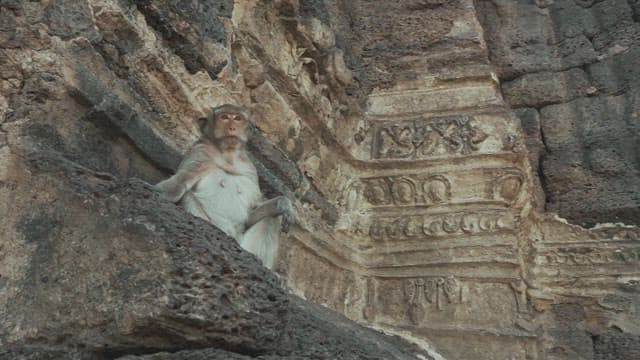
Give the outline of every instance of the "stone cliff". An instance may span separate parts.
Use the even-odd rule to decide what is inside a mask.
[[[432,359],[631,359],[640,356],[640,185],[638,56],[640,3],[635,0],[401,0],[397,1],[335,0],[68,0],[34,1],[4,0],[0,8],[0,359]],[[148,186],[170,175],[198,133],[194,122],[212,106],[230,102],[248,106],[254,115],[250,150],[266,195],[285,194],[294,200],[300,220],[282,240],[275,275],[211,225],[158,198]]]

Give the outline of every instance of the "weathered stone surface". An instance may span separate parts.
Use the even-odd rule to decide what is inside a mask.
[[[541,110],[541,124],[547,151],[542,160],[542,173],[546,185],[547,208],[558,211],[571,220],[585,224],[593,225],[598,222],[610,221],[632,223],[636,222],[640,215],[639,182],[640,169],[637,162],[637,141],[638,127],[629,121],[629,112],[634,112],[638,105],[638,101],[629,95],[605,96],[594,98],[581,98],[568,103],[548,106]]]
[[[119,183],[106,174],[94,173],[57,157],[44,149],[27,155],[33,165],[28,189],[18,186],[16,194],[44,193],[61,205],[47,207],[40,201],[23,202],[16,198],[13,203],[12,216],[4,221],[15,226],[16,244],[30,249],[22,265],[26,270],[21,277],[8,277],[4,286],[10,295],[3,299],[7,307],[3,315],[2,341],[8,349],[36,347],[67,348],[82,347],[86,353],[113,354],[155,349],[171,350],[194,346],[215,345],[229,349],[244,348],[248,351],[263,351],[273,346],[280,337],[287,300],[274,275],[261,267],[256,259],[243,253],[237,243],[209,225],[189,216],[173,205],[161,202],[145,183],[138,181]]]
[[[428,354],[414,345],[408,344],[397,337],[384,336],[377,332],[352,323],[345,318],[317,305],[306,302],[292,295],[287,319],[287,327],[284,338],[277,351],[271,354],[254,357],[234,354],[215,349],[187,351],[171,354],[167,353],[144,356],[126,356],[119,360],[186,360],[209,359],[318,359],[415,359],[417,355],[422,359],[433,359]]]
[[[549,41],[553,36],[552,22],[548,14],[548,9],[541,9],[530,1],[517,3],[507,0],[490,1],[482,0],[477,2],[479,11],[479,18],[485,31],[490,61],[497,66],[498,74],[501,80],[510,80],[527,73],[533,73],[560,68],[557,57],[557,50],[550,46]],[[588,55],[589,51],[580,50]]]
[[[638,89],[640,82],[640,74],[638,70],[640,51],[640,47],[636,46],[606,58],[599,62],[592,64],[588,67],[589,74],[593,80],[594,85],[602,92],[608,94],[618,94],[626,92],[633,89]]]
[[[147,22],[152,28],[160,33],[170,47],[184,62],[185,66],[192,74],[204,69],[214,79],[226,64],[228,59],[225,53],[225,48],[227,35],[222,18],[230,18],[233,10],[233,1],[228,0],[222,1],[167,1],[131,0],[125,2],[134,4],[140,12],[144,15]]]
[[[551,72],[541,73],[527,74],[512,81],[502,83],[502,88],[505,99],[512,107],[521,107],[525,106],[538,108],[555,103],[567,102],[576,98],[585,96],[590,93],[594,93],[598,90],[591,85],[586,73],[581,69],[571,69],[564,72],[556,73]]]
[[[591,226],[599,222],[622,222],[638,224],[637,190],[640,182],[638,161],[629,146],[639,141],[637,126],[638,60],[640,25],[637,21],[637,2],[608,0],[600,1],[583,1],[564,0],[541,4],[504,1],[479,1],[480,18],[484,27],[491,60],[498,66],[498,73],[503,82],[502,88],[506,99],[512,107],[534,107],[541,111],[543,137],[547,150],[540,167],[540,174],[546,195],[546,207],[577,223]]]
[[[636,274],[638,267],[638,250],[640,235],[636,227],[623,228],[610,225],[587,231],[575,226],[562,226],[546,220],[542,222],[540,241],[535,244],[535,251],[533,271],[536,275],[529,291],[533,307],[539,311],[545,337],[542,343],[543,354],[548,357],[559,359],[588,358],[598,359],[607,357],[603,351],[609,344],[616,343],[621,347],[607,349],[620,358],[637,350],[631,345],[625,345],[625,341],[636,337],[638,320],[637,304],[640,297],[640,289],[634,275],[628,277],[620,274]],[[570,287],[566,285],[568,280],[573,283]],[[615,334],[612,328],[618,329],[619,334]],[[581,279],[576,282],[568,279]]]
[[[640,339],[638,335],[632,335],[626,334],[616,329],[610,329],[606,334],[598,335],[595,339],[595,359],[602,360],[625,359],[631,359],[640,356]]]
[[[44,18],[48,24],[50,34],[58,36],[66,40],[79,36],[81,36],[93,41],[98,41],[100,37],[99,33],[95,31],[91,17],[91,11],[88,3],[84,1],[63,0],[49,3],[46,8]]]
[[[546,148],[543,141],[540,120],[540,113],[534,108],[520,108],[515,110],[515,112],[519,119],[523,130],[526,136],[525,142],[529,155],[528,157],[532,172],[535,175],[533,179],[535,186],[534,190],[536,203],[538,209],[543,210],[545,203],[545,194],[541,183],[540,164],[541,158],[546,154]]]
[[[32,251],[23,262],[27,269],[22,279],[9,277],[2,284],[10,295],[2,300],[6,305],[1,333],[7,360],[11,355],[40,356],[38,350],[56,359],[56,353],[75,351],[84,358],[108,358],[120,354],[213,346],[246,354],[275,353],[270,358],[297,356],[347,358],[357,359],[366,356],[379,356],[386,359],[407,359],[424,352],[397,339],[388,339],[372,330],[365,329],[326,309],[294,299],[289,300],[279,286],[276,277],[240,248],[236,242],[208,224],[163,201],[145,183],[138,180],[119,182],[105,173],[96,173],[69,162],[56,153],[40,150],[28,155],[31,174],[29,192],[45,193],[63,205],[41,210],[38,200],[26,204],[14,202],[12,218],[3,220],[15,223],[15,232]],[[23,294],[30,294],[26,304],[19,301]],[[14,190],[20,193],[27,192],[20,186]]]
[[[398,1],[184,1],[86,0],[37,2],[0,1],[0,233],[0,359],[94,359],[315,358],[588,359],[636,357],[638,329],[639,234],[637,227],[617,223],[585,229],[544,213],[541,204],[582,225],[606,221],[638,223],[637,89],[638,9],[635,1],[402,0]],[[159,200],[146,186],[168,176],[199,132],[194,122],[214,106],[231,102],[247,106],[255,114],[249,149],[266,196],[284,194],[293,199],[299,220],[282,239],[275,277],[214,228]],[[420,348],[366,329],[284,292],[279,285],[286,284],[292,292],[361,323],[414,341]]]
[[[416,347],[363,328],[318,307],[310,307],[293,298],[291,307],[275,276],[216,229],[188,215],[176,206],[161,202],[144,181],[115,179],[137,176],[154,183],[175,166],[194,135],[192,119],[216,103],[234,101],[227,86],[239,77],[224,72],[218,85],[209,76],[223,69],[198,60],[207,50],[199,47],[209,38],[227,45],[219,23],[209,23],[210,11],[199,15],[196,2],[185,4],[98,1],[60,2],[38,9],[39,4],[0,4],[11,24],[19,27],[9,37],[34,29],[28,20],[41,10],[50,35],[28,49],[3,49],[3,89],[1,161],[2,230],[8,237],[0,246],[0,257],[7,260],[0,266],[2,327],[0,339],[2,359],[114,358],[120,355],[210,347],[253,356],[271,352],[273,358],[311,356],[338,358],[344,354],[356,358],[375,356],[403,359],[430,356]],[[317,203],[323,219],[337,216],[335,208],[307,182],[285,153],[257,132],[252,135],[251,148],[267,192],[300,196],[313,212]],[[280,137],[299,136],[286,117]],[[173,41],[177,33],[189,39],[183,47]],[[282,98],[274,116],[285,110],[286,100]],[[184,34],[175,29],[181,26],[193,27]],[[170,52],[187,59],[185,65]],[[216,7],[226,17],[232,12]],[[221,96],[212,101],[210,90]],[[260,102],[278,93],[262,95]]]

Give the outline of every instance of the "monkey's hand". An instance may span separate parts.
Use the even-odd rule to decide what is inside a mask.
[[[291,224],[295,222],[295,212],[291,201],[287,198],[283,196],[278,196],[257,205],[251,212],[245,224],[246,228],[249,228],[261,220],[268,217],[273,218],[282,215],[282,232],[288,232]]]
[[[166,200],[171,202],[176,203],[181,199],[184,194],[183,186],[174,182],[169,179],[167,179],[153,186],[154,189],[159,192],[162,198]]]
[[[286,197],[283,196],[278,199],[277,205],[277,209],[278,213],[282,215],[282,228],[281,228],[284,233],[288,233],[290,229],[291,224],[295,223],[295,213],[294,208],[291,201]]]

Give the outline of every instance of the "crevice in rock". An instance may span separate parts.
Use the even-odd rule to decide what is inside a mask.
[[[200,52],[196,49],[197,45],[193,43],[180,33],[176,31],[168,19],[160,12],[158,8],[162,4],[155,4],[150,0],[133,0],[139,10],[145,17],[149,25],[161,35],[171,49],[182,59],[187,70],[193,74],[201,70],[205,70],[213,80],[218,79],[218,75],[227,63],[221,63],[215,68],[210,68]]]

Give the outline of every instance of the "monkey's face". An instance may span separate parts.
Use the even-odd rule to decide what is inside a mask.
[[[216,115],[214,130],[214,139],[235,138],[243,143],[247,141],[247,133],[248,121],[242,113],[232,112],[223,112]]]

